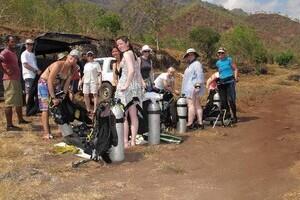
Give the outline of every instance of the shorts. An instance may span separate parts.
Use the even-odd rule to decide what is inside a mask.
[[[83,94],[98,94],[98,86],[100,85],[93,83],[84,83],[83,86]]]
[[[34,79],[30,78],[28,78],[24,80],[25,86],[25,94],[29,94],[29,93],[34,81]]]
[[[38,83],[38,97],[39,107],[40,111],[48,111],[49,97],[48,87],[47,82],[46,80],[40,79]]]
[[[4,80],[3,83],[4,88],[4,92],[5,106],[8,107],[12,107],[17,106],[15,107],[23,106],[23,101],[22,88],[20,80]]]

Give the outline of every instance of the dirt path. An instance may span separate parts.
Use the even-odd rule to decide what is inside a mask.
[[[39,173],[28,179],[26,188],[26,182],[18,187],[23,187],[22,192],[32,189],[29,183],[30,180],[38,180],[36,190],[33,194],[32,199],[84,199],[114,199],[126,200],[139,199],[202,200],[275,200],[279,199],[292,200],[300,199],[300,180],[296,178],[300,173],[300,166],[296,174],[291,173],[291,169],[300,159],[300,138],[299,134],[300,124],[300,93],[282,90],[277,92],[268,99],[248,112],[240,115],[241,122],[235,128],[220,128],[214,129],[208,128],[202,132],[187,133],[185,142],[180,145],[162,145],[150,147],[138,147],[126,153],[126,162],[103,167],[92,162],[77,169],[70,168],[70,162],[75,160],[74,156],[68,155],[60,156],[49,154],[41,156],[36,163],[27,166],[33,166]]]

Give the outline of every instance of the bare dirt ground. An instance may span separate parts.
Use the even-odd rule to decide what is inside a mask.
[[[249,101],[257,101],[256,105],[245,103],[239,113],[240,121],[237,126],[230,128],[219,127],[215,129],[208,127],[203,131],[197,131],[184,134],[185,142],[179,145],[166,144],[155,146],[140,146],[126,151],[126,162],[105,166],[92,162],[86,164],[76,169],[71,168],[71,162],[80,159],[69,154],[59,155],[53,153],[53,144],[59,142],[60,138],[50,142],[40,140],[40,122],[38,117],[30,118],[34,125],[24,126],[24,132],[16,133],[8,133],[4,131],[5,124],[2,116],[0,122],[0,199],[58,199],[63,200],[76,199],[99,200],[97,199],[122,200],[143,199],[192,200],[300,200],[300,114],[300,92],[299,88],[288,86],[282,86],[264,96],[265,101],[258,101],[253,95],[249,97]],[[260,84],[267,78],[259,78]],[[2,102],[0,113],[4,113]],[[246,97],[241,91],[241,96]],[[245,89],[247,85],[241,85]]]

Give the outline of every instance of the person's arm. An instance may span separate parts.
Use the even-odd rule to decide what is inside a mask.
[[[3,71],[5,73],[10,76],[12,75],[12,71],[10,70],[9,66],[4,63],[5,59],[5,55],[1,54],[0,55],[0,60],[1,68]]]
[[[117,86],[117,82],[118,78],[116,73],[117,71],[117,63],[113,63],[113,67],[112,65],[113,69],[113,81],[112,82],[113,86]]]
[[[36,69],[31,66],[27,63],[23,63],[23,66],[27,69],[34,72],[34,73],[39,74],[42,72],[38,69]]]
[[[238,82],[238,69],[236,63],[232,63],[232,68],[234,72],[234,77],[237,82]]]
[[[66,95],[67,94],[69,89],[70,83],[72,79],[72,73],[67,79],[64,84],[63,91]]]
[[[142,75],[141,74],[141,66],[142,62],[141,64],[141,58],[139,57],[137,58],[138,66],[138,70],[137,71],[140,82],[141,83],[143,88],[146,88],[146,84],[144,80],[143,79]]]
[[[56,98],[54,88],[53,82],[54,84],[57,74],[59,73],[60,67],[56,61],[55,63],[54,63],[48,67],[51,68],[47,81],[48,88],[49,94],[52,99],[55,99]]]
[[[150,60],[151,64],[150,78],[152,85],[154,82],[154,73],[153,64],[152,60]]]
[[[121,89],[121,91],[122,91],[126,90],[129,86],[133,79],[135,70],[134,68],[134,64],[135,60],[134,55],[132,51],[128,51],[124,53],[124,58],[128,68],[128,72],[127,77],[125,84]]]
[[[201,84],[205,83],[203,70],[203,66],[199,61],[197,68],[197,72],[196,70],[197,74],[197,82]]]
[[[164,89],[168,91],[172,92],[172,88],[168,85],[168,83],[166,79],[164,79],[163,82]]]
[[[38,69],[36,69],[29,64],[27,55],[23,53],[21,56],[21,61],[24,67],[29,70],[37,74],[39,74],[42,72]]]
[[[98,79],[98,83],[99,89],[101,87],[102,81],[102,76],[101,67],[99,63],[97,63],[97,67]]]
[[[215,80],[215,73],[211,75],[207,80],[206,84],[206,88],[209,88],[210,85],[213,80]]]

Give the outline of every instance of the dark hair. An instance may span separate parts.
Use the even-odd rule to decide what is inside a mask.
[[[10,41],[10,38],[16,39],[15,38],[13,35],[8,35],[4,38],[4,42],[7,43]]]
[[[135,53],[134,52],[133,46],[132,46],[128,37],[126,36],[119,36],[121,37],[117,37],[115,41],[118,42],[116,41],[121,40],[125,42],[126,44],[128,41],[129,45],[129,49],[127,50],[131,50],[133,53],[136,60],[137,58],[137,57]],[[121,58],[123,58],[123,53],[125,52],[121,52]]]

